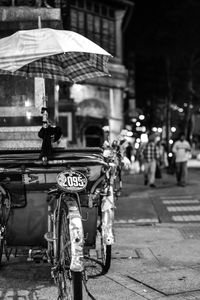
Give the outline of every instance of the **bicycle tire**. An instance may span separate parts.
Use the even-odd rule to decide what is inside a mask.
[[[58,229],[57,252],[57,260],[61,260],[60,269],[59,267],[58,284],[59,298],[63,300],[82,300],[82,272],[74,272],[70,270],[71,255],[70,242],[69,219],[67,218],[68,214],[68,210],[67,205],[62,201],[61,204],[58,219]],[[64,248],[67,243],[69,245]],[[70,197],[67,201],[71,199]]]
[[[102,241],[101,249],[102,251],[102,257],[103,269],[103,273],[107,273],[109,271],[111,264],[111,260],[112,246],[110,245],[105,245],[103,241],[103,239],[101,239]]]
[[[110,268],[111,264],[112,254],[112,245],[108,245],[106,244],[102,234],[102,222],[101,217],[102,219],[101,212],[100,212],[98,226],[97,228],[96,241],[97,260],[99,260],[102,266],[102,274],[104,274],[108,272]]]
[[[4,235],[0,240],[0,268],[2,264],[2,261],[4,247],[4,240],[5,242]]]

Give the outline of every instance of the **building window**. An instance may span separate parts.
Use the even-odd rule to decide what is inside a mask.
[[[4,75],[2,77],[1,75],[0,96],[0,106],[7,107],[21,107],[34,106],[34,79],[27,79],[23,77]]]
[[[75,31],[87,37],[99,45],[113,55],[117,54],[116,53],[116,43],[115,20],[115,13],[113,8],[105,4],[102,4],[97,2],[93,2],[89,0],[72,0],[71,3],[70,15],[71,23],[71,30]]]

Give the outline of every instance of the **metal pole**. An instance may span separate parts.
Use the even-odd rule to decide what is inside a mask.
[[[169,143],[170,134],[171,122],[171,110],[172,92],[172,88],[170,74],[170,60],[168,56],[166,59],[166,68],[167,84],[168,90],[167,103],[166,120],[166,140],[167,152],[168,154],[170,150]]]
[[[47,105],[48,99],[45,92],[45,79],[41,79],[43,80],[43,99],[42,97],[43,102],[42,111],[41,111],[43,118],[42,123],[43,121],[43,127],[46,128],[48,127],[48,116]],[[42,16],[38,16],[38,29],[41,29],[42,28],[41,17]]]

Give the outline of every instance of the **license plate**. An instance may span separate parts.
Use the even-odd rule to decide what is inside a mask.
[[[57,182],[59,186],[63,189],[67,191],[80,191],[86,188],[87,184],[87,179],[85,175],[80,172],[76,171],[73,171],[69,170],[71,171],[66,171],[62,172],[57,175]]]

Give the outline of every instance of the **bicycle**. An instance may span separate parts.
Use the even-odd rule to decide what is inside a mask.
[[[111,178],[111,172],[113,172],[113,166],[104,162],[105,173],[97,179],[91,188],[88,199],[89,207],[96,207],[95,211],[96,227],[94,225],[93,243],[89,243],[84,238],[84,223],[81,202],[81,197],[84,197],[80,193],[87,185],[87,180],[82,173],[70,170],[58,174],[57,179],[58,187],[49,191],[49,232],[44,236],[48,242],[48,254],[49,260],[52,264],[52,275],[59,289],[59,296],[62,300],[66,295],[71,294],[72,299],[82,299],[82,282],[86,283],[87,279],[87,273],[85,269],[84,262],[85,258],[91,258],[88,250],[92,248],[97,248],[98,238],[100,237],[100,256],[97,249],[97,261],[101,259],[102,271],[98,275],[105,274],[109,270],[111,262],[111,246],[114,242],[113,226],[114,218],[114,206],[113,181]]]

